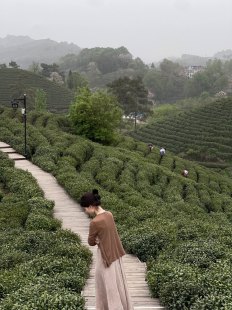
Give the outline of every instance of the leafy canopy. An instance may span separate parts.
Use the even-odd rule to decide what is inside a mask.
[[[151,105],[151,104],[148,100],[148,91],[145,87],[141,78],[142,77],[139,77],[132,79],[128,77],[123,77],[125,78],[120,78],[107,85],[110,90],[117,98],[126,115],[127,115],[132,112],[146,112],[150,109]]]
[[[115,129],[119,126],[122,117],[122,113],[121,109],[117,106],[117,102],[116,98],[110,95],[103,91],[99,91],[92,93],[87,87],[81,88],[73,103],[70,107],[70,112],[69,116],[77,134],[83,135],[92,140],[95,141],[107,144],[113,141],[115,134]]]

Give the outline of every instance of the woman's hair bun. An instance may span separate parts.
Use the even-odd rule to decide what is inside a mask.
[[[101,195],[100,197],[99,193],[97,189],[93,189],[92,192],[92,193],[94,196],[95,201],[99,203],[100,205]]]
[[[97,189],[93,189],[92,192],[94,195],[99,195],[98,190]]]
[[[79,201],[82,207],[86,208],[90,206],[90,205],[94,206],[98,206],[101,205],[101,198],[99,194],[97,189],[93,189],[92,192],[88,192],[83,195]]]

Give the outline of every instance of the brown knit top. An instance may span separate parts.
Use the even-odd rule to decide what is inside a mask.
[[[104,211],[106,212],[99,214],[92,220],[90,224],[89,231],[88,242],[91,247],[97,244],[96,239],[100,240],[98,245],[100,248],[102,257],[105,264],[108,268],[112,262],[126,254],[121,243],[117,230],[112,213],[108,211]]]

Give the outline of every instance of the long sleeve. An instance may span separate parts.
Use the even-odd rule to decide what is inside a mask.
[[[96,241],[96,240],[98,233],[96,226],[96,225],[92,220],[89,227],[89,228],[88,244],[91,246],[93,246],[97,244]]]

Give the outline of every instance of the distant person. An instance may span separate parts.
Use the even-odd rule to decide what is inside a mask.
[[[186,169],[185,168],[182,172],[182,176],[187,177],[188,177],[189,171]]]
[[[161,147],[160,152],[160,156],[163,157],[164,156],[166,151],[164,147]]]
[[[90,246],[98,246],[95,273],[96,308],[96,310],[132,310],[133,308],[127,285],[122,258],[125,254],[125,252],[118,234],[114,219],[112,213],[102,208],[101,203],[101,198],[99,195],[98,190],[94,189],[92,192],[88,192],[83,195],[80,200],[81,205],[87,214],[93,217],[89,229],[88,242]]]
[[[154,147],[152,143],[149,143],[148,146],[150,153]]]

